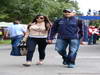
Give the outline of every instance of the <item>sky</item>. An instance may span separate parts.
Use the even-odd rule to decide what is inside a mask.
[[[92,9],[90,10],[95,11],[96,9],[96,11],[100,10],[100,0],[76,0],[77,1],[78,1],[80,9],[80,11],[84,13],[85,15],[88,10],[88,9]],[[74,1],[75,1],[75,0],[74,0]]]

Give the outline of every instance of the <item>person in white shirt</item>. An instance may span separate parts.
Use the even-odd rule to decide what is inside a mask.
[[[13,24],[7,27],[6,36],[6,37],[10,36],[11,40],[12,48],[10,55],[15,56],[21,56],[20,51],[18,47],[19,44],[23,38],[26,32],[26,29],[19,23],[21,22],[17,20],[13,22]]]

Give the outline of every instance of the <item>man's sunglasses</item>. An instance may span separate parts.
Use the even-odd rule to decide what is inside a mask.
[[[64,10],[66,11],[62,11],[65,13],[72,13],[70,11]]]

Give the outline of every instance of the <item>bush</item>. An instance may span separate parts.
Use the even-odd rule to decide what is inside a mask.
[[[0,40],[0,44],[10,44],[11,42],[11,40]]]

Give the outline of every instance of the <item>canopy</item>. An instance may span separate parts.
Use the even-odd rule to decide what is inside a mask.
[[[78,16],[80,19],[85,20],[100,20],[100,16]]]
[[[0,27],[6,27],[14,23],[10,22],[0,22]]]

